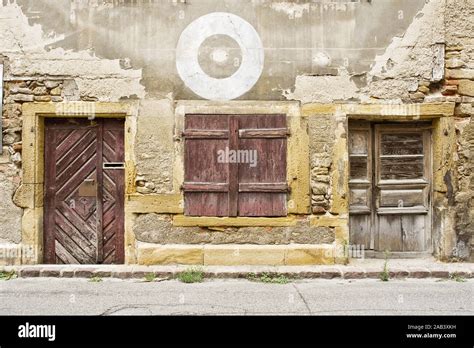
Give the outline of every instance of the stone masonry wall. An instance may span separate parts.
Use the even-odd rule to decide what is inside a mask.
[[[26,102],[58,102],[62,101],[63,81],[59,80],[31,79],[25,79],[21,80],[13,80],[5,81],[3,87],[3,115],[2,130],[3,152],[0,156],[0,193],[1,197],[8,197],[11,199],[1,199],[0,204],[0,242],[17,243],[21,243],[21,223],[22,209],[15,205],[15,192],[22,180],[22,140],[21,136],[22,128],[22,104]],[[2,59],[8,74],[9,64],[8,60]]]
[[[329,210],[331,203],[331,182],[330,171],[333,157],[332,153],[335,136],[335,121],[333,116],[322,116],[309,118],[310,151],[311,171],[311,200],[312,212],[315,214],[322,214]]]
[[[151,214],[139,214],[135,221],[134,230],[137,240],[141,242],[164,244],[234,244],[279,245],[295,243],[300,244],[312,244],[333,243],[335,239],[334,228],[324,227],[310,227],[307,219],[299,219],[296,226],[286,227],[244,227],[240,228],[222,227],[173,227],[171,216],[167,215]]]
[[[445,85],[452,90],[456,104],[455,112],[456,116],[456,126],[457,146],[456,163],[457,191],[455,195],[456,225],[457,240],[456,245],[452,253],[454,258],[474,260],[472,249],[474,242],[474,123],[473,119],[474,87],[474,0],[446,0],[446,16],[445,20],[446,30],[446,76]]]

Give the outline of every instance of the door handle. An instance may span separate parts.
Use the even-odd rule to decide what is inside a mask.
[[[85,179],[84,182],[90,184],[94,184],[95,183],[95,179]]]

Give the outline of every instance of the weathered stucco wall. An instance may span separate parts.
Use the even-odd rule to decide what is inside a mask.
[[[339,75],[338,70],[347,70],[348,74],[334,77],[334,83],[348,81],[349,77],[369,71],[376,56],[382,55],[395,36],[403,34],[419,10],[423,8],[424,0],[364,1],[302,1],[296,4],[292,1],[248,0],[243,1],[229,0],[220,1],[208,0],[195,2],[177,0],[162,1],[155,0],[134,2],[111,0],[87,1],[55,1],[17,0],[30,24],[39,24],[48,38],[45,46],[52,51],[51,56],[56,55],[54,48],[78,52],[87,51],[98,57],[113,60],[113,65],[104,60],[103,65],[131,68],[126,74],[129,80],[138,76],[134,69],[142,69],[143,75],[141,82],[146,88],[148,96],[162,99],[172,93],[173,99],[201,99],[186,87],[177,72],[175,59],[177,44],[181,34],[186,27],[199,17],[212,12],[230,12],[244,19],[255,29],[261,40],[265,56],[265,61],[261,77],[256,84],[242,99],[256,99],[277,100],[286,98],[282,91],[294,90],[297,77],[297,85],[304,84],[304,75]],[[199,52],[201,66],[211,74],[219,72],[226,76],[240,65],[242,57],[234,42],[227,42],[226,49],[223,55],[209,55],[210,51],[205,49]],[[340,96],[335,90],[326,100],[339,99],[351,94],[353,83],[340,87],[348,91]],[[216,35],[209,35],[212,40],[204,42],[204,48],[209,48],[221,39]],[[141,97],[140,88],[134,90],[129,87],[127,92]],[[427,13],[425,19],[438,21],[443,19]],[[43,42],[37,27],[33,34]],[[431,40],[431,33],[423,32],[421,38],[428,34],[427,41]],[[81,79],[79,85],[84,87],[86,92],[86,83]],[[320,78],[321,86],[329,77]],[[440,28],[434,24],[425,30]],[[30,44],[43,47],[32,39]],[[31,68],[32,73],[37,67],[35,63]],[[112,87],[104,86],[106,90]]]
[[[127,213],[129,260],[133,261],[144,247],[144,255],[156,256],[148,243],[164,245],[184,244],[319,245],[347,243],[347,123],[351,110],[337,107],[341,105],[385,104],[377,121],[408,115],[419,116],[415,104],[438,102],[456,103],[456,121],[444,115],[437,136],[445,151],[455,129],[457,149],[448,160],[445,152],[438,158],[446,175],[435,183],[436,216],[435,247],[438,257],[468,259],[474,232],[473,126],[472,113],[474,70],[473,22],[474,4],[469,0],[407,0],[337,1],[203,0],[198,2],[181,0],[157,1],[78,0],[68,1],[32,0],[4,1],[0,5],[0,60],[4,62],[3,153],[0,159],[0,241],[20,243],[22,210],[17,186],[26,183],[22,175],[22,115],[24,103],[120,102],[138,105],[129,133],[133,135],[128,145],[131,170],[128,191],[136,201],[148,196],[160,203],[141,203],[140,208]],[[289,226],[220,226],[186,227],[173,224],[173,214],[183,213],[178,168],[182,164],[177,101],[197,102],[201,99],[221,100],[221,106],[231,105],[225,99],[296,102],[298,122],[304,134],[295,144],[308,147],[292,160],[309,162],[309,200],[303,193],[295,211],[300,221]],[[189,29],[189,42],[183,33],[199,18],[212,12],[232,13],[241,19],[226,14],[219,17],[226,25],[217,33]],[[202,70],[202,82],[186,74],[186,66],[197,63],[189,57],[194,54]],[[226,38],[223,34],[234,21],[238,21],[242,37]],[[203,46],[195,51],[187,43],[203,39]],[[213,17],[204,17],[208,28]],[[408,109],[399,108],[399,104],[409,104]]]

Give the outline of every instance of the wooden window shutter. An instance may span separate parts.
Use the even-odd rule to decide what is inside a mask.
[[[185,181],[183,187],[185,194],[185,214],[192,216],[285,216],[287,187],[286,178],[287,132],[285,115],[187,115],[185,119]],[[219,154],[223,151],[227,154],[226,161],[219,160]]]
[[[229,216],[229,163],[220,163],[216,160],[218,151],[224,149],[229,146],[229,117],[225,115],[187,115],[185,118],[185,129],[184,133],[185,141],[185,152],[184,156],[185,166],[185,181],[183,187],[185,194],[185,214],[192,216]]]
[[[241,116],[239,120],[239,150],[256,151],[257,155],[256,165],[252,166],[247,163],[240,163],[238,169],[238,180],[239,184],[238,195],[238,208],[239,216],[286,216],[287,187],[286,176],[287,138],[286,115],[258,115],[256,116]]]

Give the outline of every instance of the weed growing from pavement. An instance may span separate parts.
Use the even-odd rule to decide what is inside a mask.
[[[389,281],[390,277],[390,275],[388,267],[388,262],[389,252],[387,251],[385,251],[385,258],[384,267],[383,271],[379,274],[379,278],[383,281]]]
[[[102,278],[95,276],[90,278],[89,277],[89,282],[102,282]]]
[[[16,272],[12,270],[13,271],[8,272],[4,271],[0,272],[0,280],[6,280],[6,281],[17,278],[17,276]]]
[[[461,275],[457,273],[454,273],[449,276],[450,281],[451,280],[453,280],[457,282],[466,282],[466,279]]]
[[[153,273],[149,273],[145,275],[144,280],[146,282],[154,282],[156,279],[156,275]]]
[[[254,273],[249,273],[247,277],[247,279],[250,281],[267,283],[280,284],[286,284],[290,281],[286,276],[277,274],[263,273],[262,274],[258,276]]]
[[[191,267],[182,272],[178,273],[177,278],[180,281],[184,283],[199,283],[203,281],[204,277],[204,273],[201,267]]]

